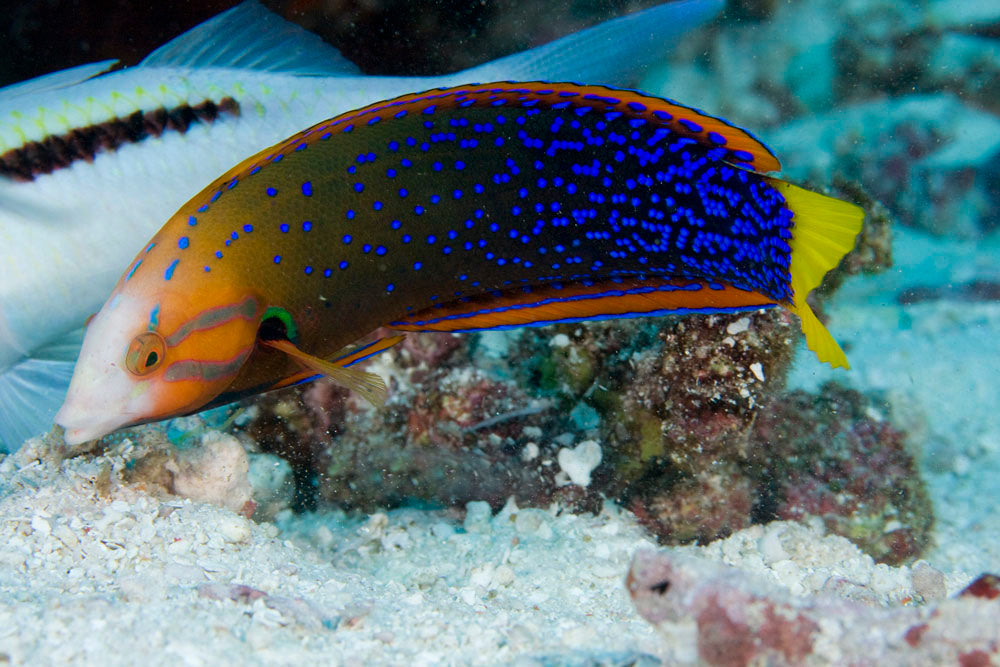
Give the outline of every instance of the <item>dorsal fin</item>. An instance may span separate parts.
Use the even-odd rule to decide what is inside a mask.
[[[572,80],[614,85],[636,83],[644,69],[660,62],[685,33],[710,20],[722,10],[725,3],[721,0],[676,0],[655,5],[593,26],[523,52],[510,55],[471,68],[447,78],[455,84],[471,81],[493,81],[503,78],[529,81],[542,79],[556,81]],[[539,12],[545,6],[540,3]]]
[[[429,112],[435,109],[475,106],[496,107],[499,113],[501,109],[532,108],[547,108],[564,110],[568,117],[602,114],[604,120],[624,118],[630,123],[648,123],[654,127],[659,127],[684,141],[691,141],[712,149],[725,151],[724,159],[740,166],[762,172],[781,170],[780,164],[769,148],[747,131],[703,112],[668,100],[625,89],[569,83],[537,82],[513,82],[509,81],[442,88],[402,96],[373,104],[322,122],[249,159],[229,172],[216,182],[222,183],[291,150],[300,144],[318,140],[330,132],[348,131],[356,125],[370,124],[410,112]]]
[[[79,83],[108,71],[117,64],[117,60],[112,59],[78,66],[41,76],[22,82],[0,88],[0,98],[6,102],[10,99],[27,95],[36,95],[43,92],[62,88]]]
[[[214,67],[290,73],[306,76],[344,76],[361,75],[360,70],[335,48],[325,43],[317,36],[271,12],[254,0],[249,0],[202,23],[155,50],[141,62],[139,66],[158,67]]]

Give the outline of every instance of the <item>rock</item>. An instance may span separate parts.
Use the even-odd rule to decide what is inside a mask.
[[[572,449],[566,448],[560,448],[558,455],[558,462],[560,467],[568,476],[572,483],[585,488],[590,484],[592,471],[600,464],[602,457],[602,451],[600,445],[591,439],[581,443]]]
[[[251,537],[251,526],[249,521],[242,517],[237,515],[232,515],[222,518],[219,522],[217,527],[224,540],[230,543],[244,543],[249,541]]]
[[[202,437],[200,446],[184,451],[174,460],[166,461],[165,468],[173,475],[171,491],[177,495],[197,501],[210,503],[225,507],[235,512],[246,512],[252,501],[252,489],[248,478],[249,462],[246,452],[235,437],[217,432],[209,432]]]
[[[947,592],[944,574],[926,562],[921,560],[913,564],[911,571],[912,584],[914,589],[924,600],[929,602],[946,598]]]
[[[481,501],[473,501],[466,504],[466,514],[463,525],[466,531],[472,533],[490,533],[490,520],[492,516],[492,511],[490,506],[487,502]]]

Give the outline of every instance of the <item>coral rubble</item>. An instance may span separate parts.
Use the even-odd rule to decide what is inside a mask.
[[[786,665],[867,664],[938,664],[989,665],[998,658],[996,623],[998,601],[987,596],[964,595],[919,606],[880,606],[827,593],[808,597],[797,596],[761,578],[718,563],[687,555],[643,550],[636,553],[625,584],[640,615],[670,637],[683,637],[697,648],[690,662],[731,667],[755,664]]]
[[[266,451],[282,451],[275,443],[293,443],[304,452],[318,501],[367,511],[417,502],[460,508],[470,501],[485,500],[496,510],[511,496],[523,507],[545,507],[556,501],[569,509],[596,510],[607,496],[622,502],[665,544],[706,543],[763,520],[819,516],[831,531],[853,538],[876,559],[899,564],[916,558],[927,544],[933,514],[901,432],[874,417],[876,404],[859,394],[827,385],[819,396],[781,392],[797,334],[794,319],[782,309],[758,313],[560,326],[516,332],[496,355],[489,337],[444,335],[411,336],[395,358],[387,356],[378,363],[391,378],[392,395],[381,414],[329,385],[317,385],[300,394],[276,394],[259,402],[245,432]],[[499,353],[510,365],[491,369]]]

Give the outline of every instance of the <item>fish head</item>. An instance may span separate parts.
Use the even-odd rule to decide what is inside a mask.
[[[225,390],[230,385],[254,350],[263,311],[255,297],[232,287],[215,285],[211,289],[147,290],[122,283],[89,324],[64,403],[54,421],[65,428],[65,440],[70,446],[101,437],[117,429],[195,412]]]

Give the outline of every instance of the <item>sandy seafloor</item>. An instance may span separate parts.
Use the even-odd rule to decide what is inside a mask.
[[[23,451],[0,462],[0,658],[16,664],[285,664],[311,662],[357,664],[669,664],[694,659],[694,647],[663,636],[636,615],[622,581],[635,549],[655,544],[630,514],[610,505],[598,516],[508,508],[490,518],[485,504],[471,506],[464,521],[454,512],[400,510],[358,519],[335,513],[280,517],[276,523],[254,524],[227,510],[184,500],[159,500],[116,481],[129,445],[126,441],[101,457],[80,457],[58,465],[33,462]],[[854,387],[885,391],[897,420],[911,431],[938,515],[934,543],[926,561],[944,573],[950,594],[981,572],[1000,570],[1000,512],[994,507],[1000,485],[1000,421],[996,400],[1000,347],[992,338],[1000,327],[1000,303],[939,300],[902,308],[894,299],[902,287],[996,277],[997,243],[944,242],[904,230],[896,238],[897,268],[882,276],[849,281],[830,310],[833,330],[846,343],[854,369],[838,378]],[[745,530],[724,541],[690,551],[781,583],[797,596],[815,593],[832,576],[863,586],[882,604],[892,605],[912,594],[911,569],[875,565],[846,541],[789,523]],[[813,386],[831,374],[801,353],[792,385]],[[797,545],[799,555],[773,563],[763,545],[778,532]],[[230,599],[231,583],[251,587],[267,597]],[[109,494],[95,492],[95,481],[109,464],[112,470]]]

